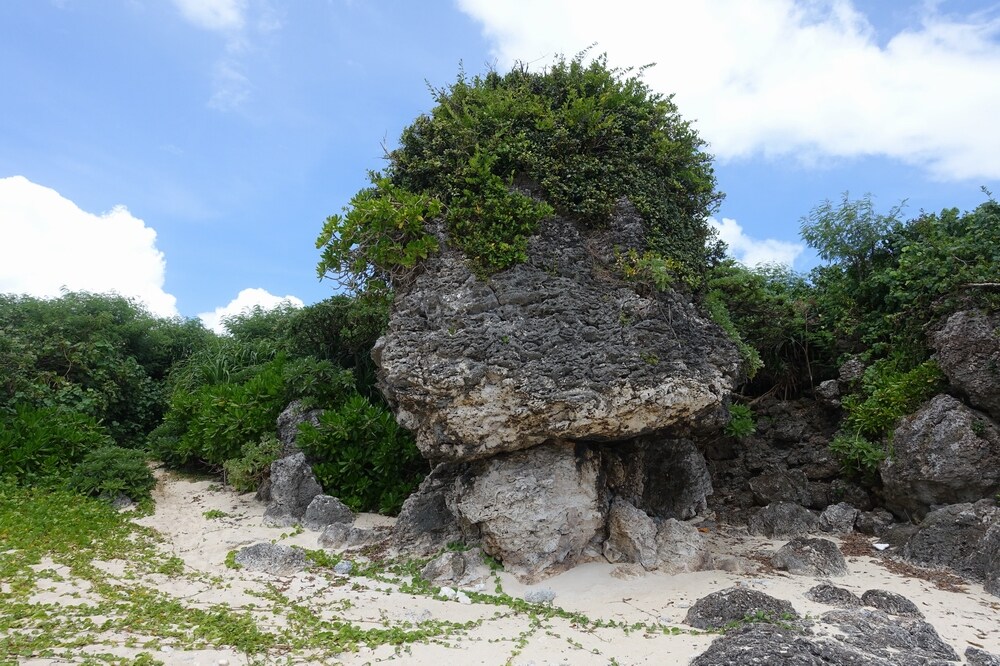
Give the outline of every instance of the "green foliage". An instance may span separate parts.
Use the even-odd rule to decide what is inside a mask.
[[[841,464],[844,471],[868,483],[873,482],[879,465],[886,457],[886,452],[882,446],[867,439],[858,433],[852,435],[839,434],[830,443],[829,448]]]
[[[654,93],[641,79],[642,71],[609,69],[604,55],[586,62],[586,51],[568,61],[562,58],[545,71],[533,72],[521,65],[504,75],[494,72],[468,79],[462,71],[453,85],[433,90],[436,106],[403,131],[399,147],[390,153],[385,177],[373,177],[373,186],[357,194],[343,216],[329,217],[317,244],[323,251],[318,272],[340,274],[355,288],[367,282],[382,284],[400,279],[415,263],[437,248],[425,224],[433,218],[442,218],[451,241],[464,250],[479,273],[490,273],[524,260],[526,241],[542,218],[554,211],[593,226],[606,224],[617,200],[628,196],[649,225],[649,248],[659,259],[677,262],[685,275],[702,276],[710,253],[705,244],[711,235],[705,219],[720,201],[709,156],[700,151],[704,144],[687,122],[681,119],[671,98]]]
[[[106,429],[97,424],[93,418],[85,414],[58,407],[45,407],[37,408],[21,405],[16,408],[13,416],[5,416],[0,422],[0,478],[11,477],[19,483],[27,485],[54,481],[65,474],[91,450],[111,446],[113,442]]]
[[[281,444],[273,434],[265,434],[258,441],[247,443],[241,447],[241,456],[227,460],[223,463],[227,483],[239,492],[247,492],[256,490],[260,484],[268,475],[271,463],[278,459],[281,453]]]
[[[900,418],[915,411],[922,403],[942,389],[945,384],[945,377],[934,360],[926,361],[910,370],[900,370],[900,364],[894,359],[884,359],[874,364],[866,370],[862,383],[862,393],[845,397],[842,404],[848,413],[847,424],[848,429],[861,435],[877,439],[889,433]]]
[[[375,510],[385,513],[397,513],[405,499],[420,481],[426,469],[410,434],[398,426],[391,412],[379,405],[374,405],[362,396],[355,395],[336,408],[329,409],[321,415],[318,427],[306,422],[301,425],[297,445],[314,460],[313,469],[325,492],[335,496],[356,511]]]
[[[736,439],[743,439],[756,432],[757,426],[751,409],[748,405],[732,404],[728,406],[729,419],[724,429],[725,434]]]
[[[759,353],[755,348],[746,342],[741,332],[734,323],[721,293],[717,291],[711,291],[706,297],[704,304],[706,310],[710,317],[730,338],[736,346],[742,363],[742,371],[748,379],[752,379],[764,365]]]
[[[105,446],[89,451],[74,468],[67,481],[68,487],[82,494],[112,500],[123,494],[136,502],[150,498],[151,491],[155,485],[155,479],[147,463],[145,454],[141,451],[113,446]]]

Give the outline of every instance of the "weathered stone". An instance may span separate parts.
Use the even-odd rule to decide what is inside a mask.
[[[490,570],[484,561],[481,550],[476,548],[460,552],[448,551],[427,563],[421,571],[421,577],[426,580],[437,585],[444,585],[465,586],[472,585],[485,581],[490,575]]]
[[[881,508],[877,508],[871,511],[860,512],[855,522],[855,529],[860,533],[873,536],[881,536],[887,532],[894,524],[894,518],[892,514],[886,510]]]
[[[327,495],[317,495],[309,504],[303,517],[302,524],[306,529],[320,531],[328,525],[336,523],[353,523],[355,519],[353,511],[337,498]]]
[[[825,639],[808,636],[796,630],[768,624],[752,624],[734,629],[714,641],[707,650],[690,662],[690,666],[903,666],[904,664],[875,656],[863,650]],[[912,662],[904,665],[915,666]]]
[[[800,536],[816,530],[818,522],[814,514],[800,505],[786,502],[777,502],[764,507],[751,517],[748,527],[750,534],[772,538],[787,538]]]
[[[707,509],[707,498],[713,491],[711,478],[704,456],[691,440],[651,437],[640,438],[634,442],[609,444],[601,447],[602,465],[609,492],[658,518],[690,519]]]
[[[249,570],[263,572],[278,576],[288,576],[304,569],[306,565],[305,555],[303,550],[280,544],[260,543],[240,549],[235,556],[236,563]]]
[[[972,410],[951,396],[938,395],[924,405],[914,414],[902,420],[893,435],[894,454],[880,465],[885,506],[900,516],[922,518],[933,506],[969,502],[993,496],[1000,490],[1000,428],[985,416]]]
[[[418,489],[404,502],[393,529],[391,542],[394,549],[416,557],[427,557],[440,551],[450,543],[463,540],[463,533],[456,517],[447,505],[448,497],[455,492],[458,479],[466,469],[460,465],[440,464],[421,483]]]
[[[552,603],[556,596],[555,592],[549,588],[532,588],[525,591],[522,598],[529,603],[541,604]]]
[[[473,275],[464,257],[442,237],[442,251],[425,260],[411,282],[399,288],[386,332],[378,341],[372,353],[379,367],[379,384],[401,424],[415,432],[419,449],[431,460],[452,461],[479,459],[560,439],[619,441],[655,432],[714,410],[731,390],[738,376],[738,356],[730,339],[685,299],[671,291],[641,296],[632,285],[619,280],[596,258],[578,224],[555,216],[542,221],[537,235],[528,240],[528,260],[491,276],[487,283]],[[616,217],[634,217],[634,211],[623,201]],[[607,238],[592,246],[606,253]]]
[[[1000,596],[1000,517],[998,517],[988,529],[977,545],[976,550],[971,559],[970,567],[976,579],[982,581],[987,592],[996,596]]]
[[[765,473],[749,481],[749,486],[758,504],[762,506],[777,502],[789,502],[805,506],[811,504],[811,495],[809,481],[805,474],[799,469]]]
[[[796,537],[780,548],[771,558],[771,562],[774,567],[788,572],[795,575],[818,576],[824,577],[845,575],[848,571],[845,559],[836,544],[830,540],[818,538]]]
[[[1000,420],[1000,314],[987,314],[980,310],[959,311],[949,317],[942,328],[931,336],[931,344],[937,351],[936,360],[951,384],[964,394],[973,406],[986,411],[995,419]]]
[[[866,608],[829,611],[820,618],[823,622],[837,627],[844,634],[840,637],[844,642],[883,658],[896,660],[901,664],[927,664],[933,660],[958,661],[959,657],[952,647],[943,641],[931,625],[921,620],[897,617],[891,617],[883,611]]]
[[[689,625],[701,629],[717,629],[755,616],[764,617],[772,621],[798,619],[799,615],[789,602],[778,599],[759,591],[742,587],[732,587],[708,595],[696,601],[687,612],[684,622]]]
[[[334,523],[325,527],[318,538],[318,545],[322,548],[333,550],[346,550],[367,546],[385,541],[390,537],[390,528],[381,527],[365,528],[356,527],[346,523]]]
[[[299,524],[311,501],[318,495],[322,494],[322,488],[316,479],[303,453],[299,453],[274,461],[271,465],[270,477],[271,481],[271,501],[264,514],[264,523],[271,526],[284,527]]]
[[[607,506],[598,493],[599,457],[586,447],[578,447],[572,443],[555,442],[522,451],[501,455],[476,463],[469,476],[459,479],[454,494],[446,499],[449,508],[471,540],[481,542],[484,552],[501,560],[507,571],[527,581],[567,569],[575,564],[598,556],[604,536]]]
[[[711,560],[710,556],[706,549],[704,537],[698,532],[697,528],[689,524],[671,518],[659,522],[656,538],[656,568],[660,570],[675,573],[698,571],[709,567]]]
[[[838,376],[840,381],[848,383],[859,381],[863,376],[866,368],[863,362],[858,357],[852,357],[843,363],[838,370]]]
[[[307,409],[301,400],[293,400],[277,417],[277,428],[278,438],[282,445],[281,457],[287,457],[300,451],[296,443],[299,425],[306,422],[313,424],[314,426],[319,424],[319,418],[324,411],[320,409]]]
[[[648,570],[655,568],[657,564],[657,527],[654,521],[644,512],[621,498],[617,498],[612,502],[608,515],[608,537],[603,546],[604,555],[611,563],[638,563]]]
[[[822,531],[838,534],[845,534],[854,531],[855,522],[860,512],[854,507],[849,504],[842,502],[828,507],[821,513],[818,525]]]
[[[875,504],[868,489],[856,483],[840,478],[831,481],[830,490],[830,496],[836,502],[844,502],[851,505],[861,511],[869,511],[875,509]],[[838,474],[842,473],[837,462],[838,466]],[[825,446],[827,452],[829,445]]]
[[[815,602],[845,608],[856,608],[862,605],[861,599],[856,595],[848,590],[833,585],[828,583],[822,583],[805,592],[805,597]]]
[[[825,380],[815,387],[814,393],[818,401],[833,407],[840,407],[840,383],[836,380]]]
[[[996,562],[996,554],[981,555],[983,538],[1000,522],[1000,509],[991,500],[983,500],[974,504],[965,503],[944,507],[928,514],[902,549],[903,557],[916,564],[932,567],[945,566],[965,575],[980,581],[988,577],[986,569],[991,561]],[[997,537],[991,536],[990,544]]]
[[[334,572],[340,575],[349,575],[353,572],[354,568],[354,563],[349,560],[342,560],[334,566]]]
[[[964,654],[968,666],[1000,666],[1000,655],[996,655],[974,647],[967,647]]]
[[[913,617],[923,619],[923,615],[914,603],[902,595],[885,590],[873,589],[865,592],[861,598],[864,605],[876,608],[890,615]]]

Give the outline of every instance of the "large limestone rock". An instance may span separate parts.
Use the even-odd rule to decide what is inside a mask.
[[[271,526],[284,527],[300,524],[310,504],[315,497],[322,494],[322,489],[303,453],[299,453],[274,461],[270,469],[270,503],[264,513],[264,523]]]
[[[442,251],[425,261],[413,279],[397,296],[386,332],[372,351],[379,368],[379,384],[401,424],[414,431],[422,453],[434,461],[454,461],[478,459],[531,447],[550,440],[625,440],[658,431],[716,409],[734,385],[739,365],[736,350],[721,329],[700,315],[687,300],[674,293],[638,293],[634,285],[618,280],[611,265],[614,247],[642,249],[641,221],[625,200],[621,201],[609,230],[600,236],[584,236],[576,223],[555,216],[542,221],[539,234],[528,241],[529,260],[482,281],[471,272],[462,254],[443,241]]]
[[[608,517],[608,537],[603,546],[603,552],[606,559],[613,563],[623,562],[638,563],[647,570],[659,569],[673,573],[696,571],[704,568],[712,560],[706,548],[704,538],[695,527],[672,518],[664,520],[651,518],[646,513],[619,497],[612,502]]]
[[[986,411],[995,419],[1000,420],[1000,313],[987,314],[980,310],[959,311],[949,317],[942,328],[932,335],[931,342],[937,352],[936,360],[951,384],[965,395],[973,406]]]
[[[938,395],[926,403],[914,414],[902,420],[893,435],[893,455],[880,465],[885,505],[900,516],[921,518],[934,506],[976,501],[996,494],[1000,487],[1000,428],[986,416],[971,409],[951,396]]]

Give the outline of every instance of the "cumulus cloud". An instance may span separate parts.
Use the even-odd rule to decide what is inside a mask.
[[[243,28],[245,22],[246,0],[173,0],[183,17],[200,28],[216,31],[228,31],[239,30]]]
[[[709,225],[717,231],[721,240],[727,244],[731,256],[738,261],[750,267],[765,264],[781,264],[791,267],[805,248],[802,244],[770,239],[759,240],[746,235],[741,225],[735,220],[728,218],[723,218],[721,222],[713,218],[708,218]]]
[[[210,329],[220,334],[226,332],[223,322],[225,318],[241,314],[253,310],[256,306],[267,311],[283,305],[295,307],[300,307],[304,305],[303,301],[293,295],[287,295],[283,297],[276,296],[261,288],[248,288],[242,290],[229,304],[217,308],[212,312],[202,313],[198,315],[205,327]]]
[[[593,42],[618,65],[659,64],[646,72],[646,80],[655,90],[673,94],[683,116],[697,120],[696,126],[720,160],[759,155],[798,155],[808,162],[818,157],[886,156],[923,167],[940,179],[1000,178],[1000,126],[993,117],[1000,106],[1000,18],[995,10],[961,16],[939,14],[937,2],[913,3],[919,21],[895,34],[881,36],[850,0],[714,0],[650,3],[643,0],[620,0],[612,6],[597,0],[457,0],[460,8],[482,24],[485,35],[494,42],[497,57],[508,64],[516,60],[546,64],[556,52],[572,55]]]
[[[164,254],[156,248],[156,231],[134,216],[123,206],[116,206],[111,211],[98,215],[84,211],[54,190],[34,183],[21,176],[0,178],[0,270],[0,292],[46,297],[59,296],[62,289],[97,292],[114,292],[140,300],[155,314],[162,316],[177,316],[176,298],[164,291],[165,263]]]

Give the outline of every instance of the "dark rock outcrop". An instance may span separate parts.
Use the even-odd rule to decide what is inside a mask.
[[[1000,655],[992,654],[980,649],[972,647],[968,647],[964,653],[968,666],[1000,666]]]
[[[403,504],[392,533],[391,546],[398,551],[405,551],[416,557],[427,557],[435,554],[454,542],[462,542],[464,535],[456,517],[447,506],[447,499],[454,490],[459,478],[466,470],[463,465],[440,464],[423,480],[418,488]]]
[[[601,447],[603,473],[606,477],[606,485],[610,493],[626,500],[635,506],[662,518],[690,519],[707,509],[707,497],[713,493],[712,481],[704,456],[691,440],[660,437],[644,437],[630,442],[613,444]]]
[[[754,624],[734,629],[712,643],[706,651],[690,662],[690,666],[782,666],[902,666],[897,662],[882,659],[859,649],[828,640],[817,639],[794,629],[765,624]]]
[[[865,592],[861,598],[864,605],[875,608],[891,615],[913,617],[923,619],[923,615],[914,603],[902,595],[885,590],[873,589]]]
[[[805,592],[805,597],[815,602],[842,608],[856,608],[862,605],[861,599],[856,595],[848,590],[833,585],[828,583],[822,583]]]
[[[816,576],[823,577],[846,575],[848,571],[845,559],[836,544],[830,540],[818,538],[796,537],[780,548],[771,558],[772,565],[778,569],[785,570],[794,575]]]
[[[796,620],[800,617],[791,603],[776,598],[759,591],[742,587],[732,587],[708,595],[696,601],[687,612],[684,623],[699,629],[718,629],[734,623],[755,618],[759,621],[787,621]]]
[[[854,529],[855,523],[860,513],[857,509],[849,504],[841,502],[828,507],[822,512],[819,518],[819,528],[823,531],[838,534],[844,534],[852,532]]]
[[[996,420],[1000,420],[1000,313],[987,314],[980,310],[970,310],[953,313],[943,326],[931,336],[931,344],[936,350],[936,360],[952,386],[962,393],[972,405],[987,412]]]
[[[323,491],[303,453],[298,453],[275,461],[271,464],[270,481],[270,503],[264,513],[264,523],[271,526],[284,527],[299,524],[304,516],[309,505],[316,496],[321,495]]]
[[[921,620],[895,616],[891,617],[883,611],[867,608],[828,611],[821,618],[822,622],[837,627],[843,634],[840,639],[849,645],[894,663],[910,665],[940,663],[936,660],[958,661],[959,657],[953,648],[941,639],[933,626]]]
[[[815,515],[800,505],[787,502],[778,502],[764,507],[751,517],[748,527],[750,534],[772,538],[790,538],[804,535],[817,529],[818,521]]]
[[[938,395],[925,404],[914,414],[902,420],[893,435],[894,454],[880,465],[884,500],[887,507],[901,516],[922,518],[933,506],[971,502],[995,495],[1000,488],[1000,428],[986,416],[971,409],[951,396]]]

